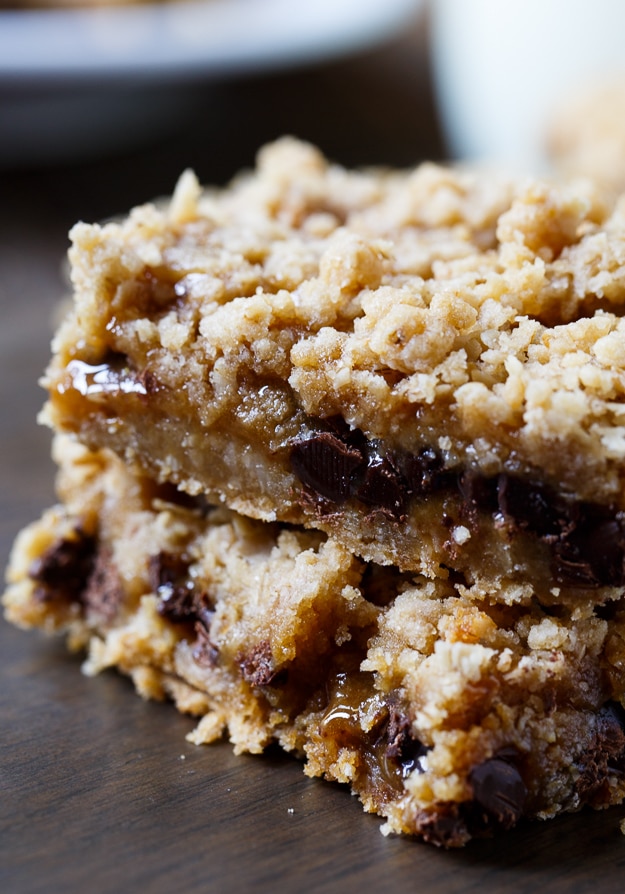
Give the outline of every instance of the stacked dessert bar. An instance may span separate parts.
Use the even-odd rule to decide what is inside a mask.
[[[413,171],[350,171],[329,163],[311,146],[286,138],[260,151],[257,168],[221,190],[201,190],[192,173],[184,173],[170,201],[136,208],[125,221],[74,227],[70,255],[75,303],[54,339],[43,419],[53,428],[59,503],[18,536],[11,559],[4,611],[13,623],[67,633],[70,647],[86,650],[85,671],[119,667],[144,697],[169,698],[199,719],[191,740],[202,744],[227,734],[237,751],[260,752],[272,741],[303,759],[306,773],[349,784],[366,809],[384,817],[383,831],[410,834],[447,847],[514,826],[520,819],[619,803],[625,795],[625,224],[624,207],[605,203],[589,184],[518,181],[424,164]]]

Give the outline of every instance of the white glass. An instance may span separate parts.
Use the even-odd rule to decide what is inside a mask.
[[[563,104],[570,104],[578,92],[617,77],[625,77],[625,0],[431,0],[432,49],[439,108],[450,151],[454,158],[491,161],[524,169],[540,169],[544,163],[544,145],[551,118]]]

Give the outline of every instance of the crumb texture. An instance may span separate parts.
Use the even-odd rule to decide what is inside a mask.
[[[280,520],[325,530],[366,560],[385,561],[420,572],[438,563],[415,545],[415,523],[392,535],[372,533],[371,508],[409,520],[414,507],[414,484],[395,458],[434,452],[443,469],[487,477],[506,474],[541,483],[569,501],[592,501],[622,512],[625,474],[624,370],[625,222],[622,203],[608,201],[587,182],[505,181],[488,174],[423,165],[411,171],[349,171],[330,163],[313,147],[286,138],[261,151],[257,168],[223,190],[201,190],[190,171],[184,174],[170,203],[141,206],[121,222],[75,226],[70,254],[76,305],[55,338],[55,354],[45,379],[51,397],[44,419],[95,447],[108,446],[150,474],[266,522]],[[393,468],[371,473],[405,492],[401,500],[359,484],[341,459],[347,490],[320,495],[298,476],[292,462],[293,445],[335,422],[363,436],[368,450],[386,457]]]
[[[10,622],[66,635],[71,648],[86,651],[84,671],[91,675],[111,666],[130,676],[143,698],[171,698],[180,709],[199,718],[190,741],[205,744],[227,733],[236,751],[260,752],[273,740],[305,760],[305,772],[350,785],[367,809],[385,817],[385,831],[418,835],[438,845],[457,846],[477,836],[514,826],[522,816],[542,818],[590,804],[599,807],[618,802],[624,794],[625,715],[622,709],[625,623],[621,605],[597,607],[590,598],[570,609],[546,610],[535,598],[530,605],[496,605],[447,580],[433,580],[357,559],[336,541],[319,533],[246,519],[225,509],[213,509],[126,467],[110,450],[92,452],[61,436],[56,442],[61,503],[20,534],[13,551],[4,606]]]

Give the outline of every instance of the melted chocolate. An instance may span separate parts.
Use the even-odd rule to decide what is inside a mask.
[[[82,596],[94,567],[96,548],[96,539],[81,530],[76,530],[76,537],[59,539],[54,543],[36,560],[32,564],[29,570],[29,576],[37,585],[37,597],[45,601],[63,600],[82,603]]]
[[[357,448],[351,447],[333,433],[323,431],[294,443],[291,452],[291,461],[293,469],[303,484],[332,502],[342,503],[350,496],[352,476],[363,464],[363,455]]]
[[[367,458],[363,478],[356,490],[356,495],[363,503],[390,514],[393,518],[401,519],[405,517],[407,498],[405,482],[398,470],[393,466],[388,457],[382,455],[375,450]]]
[[[610,511],[606,508],[589,504],[579,504],[579,517],[570,533],[556,542],[553,549],[555,577],[559,582],[590,587],[596,587],[604,585],[621,586],[625,583],[625,532],[622,519],[611,515]]]
[[[290,457],[292,469],[303,484],[314,493],[338,505],[344,504],[350,497],[355,497],[374,510],[383,512],[398,520],[404,519],[411,487],[406,477],[389,454],[383,453],[376,442],[368,442],[362,433],[357,430],[351,432],[344,426],[333,424],[332,430],[313,431],[292,443]],[[421,487],[427,473],[424,468],[419,472],[414,461],[409,470]]]
[[[339,507],[351,499],[359,500],[371,511],[380,511],[398,523],[405,520],[409,502],[436,492],[457,501],[459,515],[474,524],[480,513],[490,513],[513,534],[523,532],[549,545],[551,552],[552,574],[557,583],[573,587],[625,586],[625,519],[614,507],[568,499],[541,482],[505,473],[490,478],[469,470],[444,470],[442,457],[431,447],[414,454],[385,451],[379,441],[368,441],[360,430],[350,430],[343,421],[334,418],[318,425],[291,443],[291,467],[308,492]]]
[[[402,776],[407,776],[414,770],[422,772],[420,759],[426,755],[428,749],[414,734],[412,730],[412,724],[408,715],[400,710],[398,705],[391,703],[389,707],[389,716],[384,735],[387,742],[385,750],[385,757],[396,764],[401,770]]]
[[[496,480],[497,503],[500,514],[521,529],[527,530],[539,537],[547,540],[559,538],[569,533],[574,526],[575,504],[570,504],[561,499],[541,483],[501,473]]]
[[[472,769],[469,777],[473,790],[474,805],[485,811],[488,819],[505,829],[511,828],[520,820],[527,795],[527,789],[518,768],[507,756],[500,755],[490,758]]]
[[[194,656],[200,664],[215,663],[218,650],[210,640],[210,628],[213,615],[213,607],[207,593],[198,589],[188,572],[189,562],[182,556],[163,551],[149,558],[148,567],[148,575],[152,588],[159,598],[158,609],[159,613],[173,623],[184,623],[193,624],[196,635],[193,651]]]

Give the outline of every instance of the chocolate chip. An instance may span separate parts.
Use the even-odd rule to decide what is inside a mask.
[[[467,470],[458,476],[458,489],[462,499],[461,510],[461,516],[475,522],[479,511],[493,513],[497,510],[496,480],[485,477],[472,470]]]
[[[547,486],[531,480],[502,473],[497,479],[497,497],[499,510],[505,519],[512,520],[515,525],[545,539],[563,537],[572,529],[575,523],[576,505],[560,498]]]
[[[206,623],[198,621],[195,625],[196,640],[193,645],[192,654],[195,661],[200,665],[204,667],[214,667],[217,663],[219,651],[210,638],[210,630]]]
[[[363,502],[389,514],[399,521],[405,517],[407,499],[406,492],[407,487],[400,474],[393,466],[387,457],[373,451],[369,457],[363,479],[356,491],[356,496]]]
[[[412,495],[421,496],[443,489],[450,484],[444,471],[442,458],[438,452],[428,446],[417,453],[407,453],[400,457],[394,457],[394,462],[400,469],[406,481],[408,493]]]
[[[616,775],[621,777],[625,771],[625,712],[618,702],[609,702],[596,714],[595,723],[594,741],[591,747],[586,750],[577,763],[579,774],[576,784],[576,790],[582,803],[590,802],[596,806],[609,803],[610,797],[610,776]]]
[[[622,519],[618,516],[611,519],[604,519],[592,525],[592,530],[586,530],[583,535],[586,547],[591,557],[591,562],[596,578],[603,581],[611,586],[622,586],[625,582],[625,530]]]
[[[350,496],[351,486],[351,476],[363,465],[364,457],[358,448],[348,445],[334,433],[327,431],[320,431],[294,442],[291,449],[291,465],[294,472],[303,484],[324,497],[336,503],[342,503]]]
[[[162,586],[166,584],[174,584],[187,575],[189,562],[180,555],[164,551],[162,551],[157,554],[150,556],[148,560],[148,577],[153,590],[156,591]]]
[[[183,556],[162,551],[148,559],[148,574],[152,588],[159,598],[158,610],[161,615],[174,623],[199,622],[209,631],[213,613],[213,606],[207,593],[198,589],[188,572],[189,561]]]
[[[415,817],[415,824],[417,831],[423,838],[425,842],[444,848],[459,847],[465,844],[471,838],[458,804],[454,802],[443,802],[430,809],[418,811]]]
[[[152,499],[172,504],[186,509],[198,511],[202,516],[206,516],[214,506],[206,498],[203,494],[195,495],[191,495],[181,490],[173,482],[161,482],[153,485]]]
[[[481,808],[499,825],[505,829],[512,828],[521,817],[527,794],[527,789],[519,771],[507,757],[495,756],[474,767],[469,776],[469,780],[472,786],[474,802]]]
[[[160,614],[175,623],[195,620],[197,616],[196,607],[194,600],[194,589],[188,577],[188,562],[180,556],[162,551],[156,555],[150,557],[148,561],[148,576],[153,590],[159,597],[158,609]]]
[[[54,543],[37,559],[30,565],[29,576],[37,585],[36,596],[43,601],[66,600],[72,602],[82,602],[82,595],[94,567],[96,541],[94,537],[85,533],[82,529],[77,529],[74,536],[59,539]]]
[[[419,760],[429,751],[413,733],[410,719],[406,713],[400,710],[399,706],[395,704],[389,704],[389,715],[385,733],[387,744],[385,751],[386,758],[401,766],[403,776],[408,776],[414,769],[421,770]]]
[[[170,584],[165,584],[160,587],[158,592],[159,598],[158,610],[160,614],[175,623],[195,620],[197,616],[194,594],[192,587],[180,585],[175,587]]]
[[[616,618],[621,608],[621,599],[607,600],[603,603],[595,605],[594,610],[595,616],[601,619],[612,623]]]
[[[87,616],[89,620],[102,623],[109,623],[114,619],[123,603],[125,595],[120,575],[112,560],[112,554],[110,550],[102,548],[97,553],[94,565],[81,598],[87,612]]]
[[[625,582],[625,530],[621,517],[608,509],[588,504],[580,504],[580,518],[572,532],[553,546],[554,574],[559,582],[591,587],[606,586],[622,586]]]
[[[245,680],[255,687],[260,687],[283,682],[286,669],[276,669],[270,644],[267,640],[256,646],[247,654],[238,660]]]

